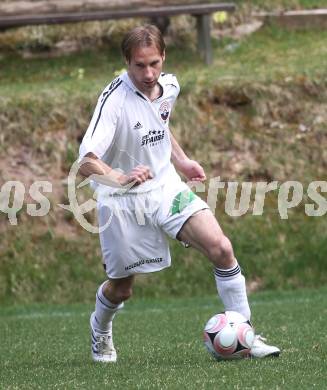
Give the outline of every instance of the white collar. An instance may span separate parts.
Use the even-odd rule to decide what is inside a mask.
[[[127,71],[125,71],[120,77],[136,94],[140,94],[146,98],[146,97],[134,84],[129,76]],[[162,73],[161,73],[158,79],[158,83],[159,83],[162,89],[162,96],[164,93],[164,86],[161,79],[162,79]]]

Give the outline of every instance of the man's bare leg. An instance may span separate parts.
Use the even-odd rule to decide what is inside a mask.
[[[130,298],[132,294],[132,288],[134,281],[134,276],[121,279],[110,279],[102,284],[97,290],[96,297],[95,311],[91,315],[90,321],[92,344],[92,356],[94,361],[109,362],[115,362],[117,359],[117,354],[113,344],[112,329],[112,322],[117,312],[123,307],[124,301]]]
[[[177,237],[180,240],[189,244],[200,251],[213,263],[216,282],[218,293],[225,307],[225,310],[233,310],[239,312],[249,319],[251,315],[246,292],[245,279],[235,258],[232,246],[230,240],[225,236],[216,219],[210,210],[206,209],[199,212],[194,215],[185,223]]]

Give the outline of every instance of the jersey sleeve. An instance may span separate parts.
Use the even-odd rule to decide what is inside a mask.
[[[162,75],[162,79],[161,79],[164,84],[166,89],[168,89],[168,96],[169,94],[173,101],[173,103],[174,103],[178,96],[180,91],[180,86],[176,77],[174,74],[170,74],[164,73]]]
[[[121,94],[117,90],[121,84],[117,83],[115,87],[105,89],[99,98],[94,112],[88,128],[84,136],[79,149],[79,157],[78,161],[80,162],[85,155],[91,152],[101,159],[104,155],[111,145],[116,132],[122,104]]]
[[[177,79],[175,75],[171,75],[171,83],[175,88],[174,87],[174,92],[173,92],[175,100],[176,100],[180,92],[180,86]]]

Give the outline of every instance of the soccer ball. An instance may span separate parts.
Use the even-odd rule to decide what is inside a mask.
[[[233,311],[227,311],[215,315],[209,319],[205,326],[203,334],[204,336],[204,343],[207,349],[217,360],[234,359],[248,356],[254,341],[254,330],[250,322],[240,313]]]

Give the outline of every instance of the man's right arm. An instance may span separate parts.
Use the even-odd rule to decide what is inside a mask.
[[[134,168],[129,173],[116,170],[112,168],[102,160],[102,156],[107,152],[112,142],[114,142],[114,136],[121,111],[124,94],[118,94],[119,89],[113,89],[114,93],[108,94],[106,98],[104,92],[100,97],[88,128],[80,146],[79,155],[80,155],[79,162],[80,164],[79,173],[93,181],[106,185],[116,187],[131,187],[142,183],[152,177],[149,167],[143,166],[138,166]]]
[[[115,170],[92,153],[87,153],[83,158],[80,163],[79,173],[85,177],[89,177],[93,180],[101,184],[117,187],[121,187],[126,186],[132,184],[132,186],[139,185],[149,179],[153,177],[149,167],[140,165],[134,168],[130,173],[126,174]]]

